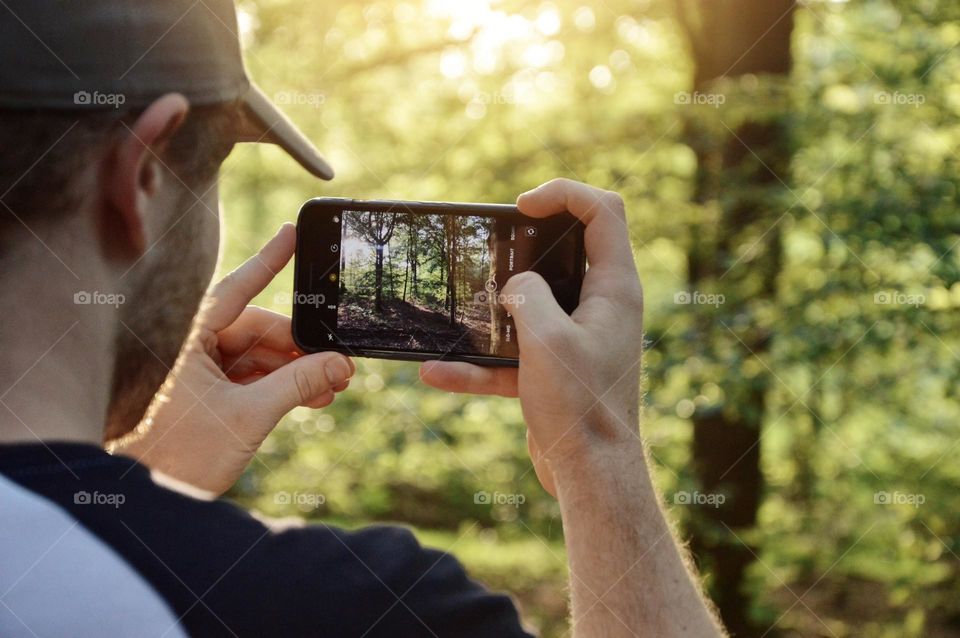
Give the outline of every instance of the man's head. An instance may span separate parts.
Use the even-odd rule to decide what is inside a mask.
[[[107,291],[125,301],[115,307],[113,377],[106,436],[111,439],[134,427],[175,359],[215,267],[219,240],[217,177],[220,165],[235,143],[236,104],[232,103],[191,109],[183,95],[170,94],[131,114],[0,110],[0,147],[10,150],[0,156],[0,193],[5,193],[0,210],[0,262],[6,272],[20,272],[25,264],[12,264],[25,254],[18,248],[39,240],[65,234],[86,243],[83,266],[75,267],[81,291]]]
[[[104,336],[90,355],[102,356],[105,345],[112,378],[105,436],[113,439],[135,427],[177,356],[217,262],[219,236],[217,174],[221,163],[236,142],[270,142],[278,144],[315,175],[329,180],[333,172],[316,150],[247,78],[240,55],[233,4],[230,0],[209,0],[199,5],[182,0],[92,1],[80,3],[33,0],[10,4],[18,20],[0,21],[0,47],[6,62],[0,69],[0,233],[0,285],[10,290],[12,277],[31,277],[31,271],[62,287],[65,282],[84,293],[107,291],[119,300],[112,314],[94,314]],[[39,262],[51,254],[65,267],[58,272],[40,269]]]

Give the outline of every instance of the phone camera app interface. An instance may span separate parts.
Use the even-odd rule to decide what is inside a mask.
[[[563,233],[549,232],[539,219],[369,211],[342,211],[341,242],[329,249],[339,254],[339,280],[336,289],[337,304],[335,336],[340,345],[360,348],[482,355],[516,358],[518,354],[514,321],[502,304],[523,302],[505,299],[502,289],[512,274],[534,268],[549,280],[574,276],[570,273],[554,273],[550,264],[573,263],[573,250],[563,240]]]

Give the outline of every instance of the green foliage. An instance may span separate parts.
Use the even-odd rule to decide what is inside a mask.
[[[806,3],[798,12],[793,46],[796,70],[785,84],[749,77],[717,87],[727,98],[722,107],[675,105],[674,93],[690,89],[690,64],[683,38],[666,3],[629,0],[562,2],[304,2],[260,0],[242,4],[250,72],[328,154],[339,175],[331,185],[315,182],[274,148],[238,146],[222,173],[228,234],[224,270],[252,253],[282,220],[293,220],[301,202],[316,195],[502,202],[553,176],[569,176],[623,192],[646,295],[646,323],[653,345],[645,356],[649,393],[643,428],[655,459],[656,479],[668,501],[678,489],[697,489],[690,468],[690,416],[698,405],[738,410],[740,391],[759,375],[771,376],[761,450],[767,491],[751,544],[758,553],[750,579],[754,618],[786,635],[887,636],[957,635],[960,473],[955,385],[960,378],[958,170],[956,150],[960,145],[960,9],[945,0]],[[519,406],[510,400],[449,395],[422,387],[414,364],[362,361],[351,388],[321,413],[298,409],[280,424],[232,496],[263,512],[347,521],[400,520],[424,529],[423,539],[451,549],[487,583],[519,593],[525,614],[549,635],[561,634],[565,615],[560,513],[531,472]],[[759,198],[773,209],[785,250],[773,302],[756,298],[755,246],[771,225],[757,224],[738,235],[732,287],[719,280],[703,291],[729,295],[722,307],[677,305],[673,295],[684,290],[690,242],[713,233],[721,201],[691,203],[697,159],[684,138],[684,120],[694,117],[718,140],[746,119],[776,118],[790,128],[793,156],[789,171],[765,189],[736,196]],[[710,344],[684,339],[693,321],[759,324],[773,336],[770,352],[753,357],[720,327]],[[291,284],[289,267],[258,300],[268,307]],[[875,503],[881,492],[924,495],[923,505]],[[476,503],[481,492],[524,496],[522,505]],[[322,501],[278,502],[282,492],[323,494]],[[675,507],[683,521],[700,514],[693,507]]]

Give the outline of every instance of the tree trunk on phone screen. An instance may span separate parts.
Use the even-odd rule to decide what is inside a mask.
[[[446,284],[448,256],[445,226],[441,225],[441,232],[438,232],[435,237],[431,239],[431,247],[435,247],[439,255],[437,261],[440,268],[440,276],[439,281],[443,282],[443,306],[445,313],[449,308],[449,290]],[[431,291],[434,286],[430,286]]]
[[[757,634],[749,615],[750,601],[744,587],[746,570],[752,562],[755,549],[741,544],[755,524],[765,482],[760,468],[761,430],[772,375],[761,365],[759,374],[745,375],[738,364],[756,358],[766,362],[773,335],[757,316],[756,308],[776,298],[782,253],[779,219],[784,210],[776,202],[788,175],[791,152],[784,108],[752,117],[727,118],[725,108],[706,115],[694,97],[678,106],[687,116],[686,138],[698,159],[694,201],[720,209],[712,227],[694,226],[687,258],[689,291],[723,294],[726,302],[711,313],[694,304],[688,307],[694,314],[693,343],[702,344],[696,355],[711,363],[712,370],[730,369],[726,378],[691,379],[694,385],[710,382],[720,384],[723,398],[717,404],[698,406],[693,413],[693,470],[704,494],[724,494],[725,502],[720,507],[697,507],[691,517],[692,549],[700,564],[712,574],[711,594],[728,629],[738,637]],[[790,48],[795,5],[793,0],[715,0],[696,2],[677,0],[678,17],[688,32],[694,60],[693,96],[717,96],[723,79],[755,75],[761,82],[789,75],[792,64]],[[700,117],[719,118],[722,125],[709,131]],[[738,352],[736,361],[731,361],[728,351]],[[753,246],[745,258],[744,246]],[[725,131],[719,140],[715,131]]]
[[[411,281],[411,298],[415,300],[418,294],[418,256],[419,248],[417,218],[413,215],[409,215],[408,220],[409,225],[408,248],[408,259],[410,267]]]
[[[375,308],[377,312],[381,312],[383,308],[382,303],[383,263],[383,258],[384,246],[378,243],[375,247]]]
[[[396,298],[395,291],[395,281],[393,261],[393,254],[391,250],[386,256],[387,264],[387,268],[389,279],[389,292],[391,300]]]
[[[384,250],[391,240],[397,221],[397,215],[377,212],[370,212],[356,215],[354,222],[358,234],[373,245],[375,250],[375,310],[379,313],[383,310],[382,298]]]
[[[497,286],[498,260],[497,245],[495,239],[495,234],[492,230],[488,236],[487,242],[489,257],[489,266],[488,275],[484,287],[490,320],[490,338],[488,354],[497,355],[501,345],[502,326],[503,318],[497,298],[499,293]]]
[[[457,325],[456,316],[456,279],[458,254],[457,247],[457,217],[450,215],[445,217],[444,223],[446,235],[448,262],[447,281],[447,295],[449,299],[449,324],[452,328]]]
[[[407,293],[409,280],[410,268],[410,248],[408,244],[406,254],[404,276],[403,284],[402,297],[402,301],[405,302],[407,301]]]

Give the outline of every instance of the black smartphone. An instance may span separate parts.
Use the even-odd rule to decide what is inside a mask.
[[[356,356],[423,361],[437,359],[466,361],[483,365],[518,366],[518,351],[514,321],[501,304],[503,286],[513,274],[531,269],[545,278],[560,306],[570,314],[577,306],[586,265],[583,224],[571,215],[562,214],[540,219],[526,217],[513,205],[319,198],[306,201],[298,216],[293,305],[293,338],[304,352],[333,350]]]

